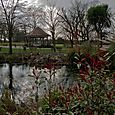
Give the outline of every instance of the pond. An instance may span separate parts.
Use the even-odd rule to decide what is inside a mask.
[[[31,97],[35,94],[34,86],[36,85],[35,82],[35,77],[33,77],[33,69],[35,69],[35,67],[31,67],[27,65],[10,64],[5,63],[0,65],[0,95],[1,95],[5,87],[12,89],[13,89],[15,97],[16,98],[21,100],[25,100],[28,96],[32,96]],[[54,86],[63,85],[67,87],[68,87],[76,81],[67,75],[69,75],[67,71],[65,66],[64,66],[60,68],[55,70],[52,70],[52,82]],[[47,91],[48,87],[48,82],[47,82],[49,79],[49,70],[45,68],[43,69],[36,69],[37,72],[35,73],[39,74],[40,78],[38,79],[42,79],[43,83],[39,86],[39,95],[43,95]]]

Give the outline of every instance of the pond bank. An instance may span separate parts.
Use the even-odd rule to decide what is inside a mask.
[[[61,54],[57,53],[59,54],[54,53],[56,54],[52,53],[53,54],[46,54],[32,53],[24,54],[17,53],[13,54],[0,54],[0,63],[14,63],[27,64],[31,66],[35,66],[33,65],[39,66],[43,66],[43,65],[48,63],[63,64],[61,65],[67,64],[67,55]]]

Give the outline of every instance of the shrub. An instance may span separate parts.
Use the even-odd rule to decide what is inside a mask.
[[[12,94],[11,90],[7,89],[5,89],[0,100],[0,115],[32,115],[32,110],[30,110],[30,109],[27,105],[26,107],[26,103],[25,105],[24,103],[19,105],[15,103],[15,102],[12,98]]]
[[[87,42],[83,42],[80,47],[80,52],[84,54],[90,53],[88,54],[92,55],[96,55],[96,54],[98,50],[98,47],[94,44],[96,43],[92,43],[89,41],[85,41]]]
[[[61,86],[56,89],[52,89],[51,92],[44,96],[44,97],[41,101],[42,111],[43,113],[62,114],[60,113],[73,114],[85,114],[89,115],[100,114],[109,114],[113,115],[115,111],[114,108],[115,107],[114,102],[115,97],[114,94],[115,93],[114,91],[115,75],[110,72],[107,67],[107,62],[101,58],[97,56],[92,56],[89,54],[83,55],[85,54],[80,54],[78,55],[77,53],[73,52],[70,58],[70,64],[72,64],[76,65],[77,71],[75,71],[73,72],[77,72],[77,76],[74,76],[78,78],[76,84],[66,89],[65,90],[63,86]],[[79,68],[78,66],[79,63]]]
[[[112,43],[108,49],[108,52],[107,59],[110,63],[110,70],[114,72],[115,70],[115,43]]]

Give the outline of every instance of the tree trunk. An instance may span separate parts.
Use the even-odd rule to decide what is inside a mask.
[[[12,37],[13,35],[12,28],[9,28],[8,32],[9,31],[8,37],[9,39],[9,54],[12,54]]]
[[[100,47],[101,49],[103,44],[102,40],[103,36],[102,35],[102,31],[100,31],[100,41],[101,39],[100,43]]]
[[[71,47],[72,49],[74,44],[73,39],[73,35],[70,34],[70,36],[68,36],[70,41]]]
[[[89,39],[89,32],[90,31],[86,30],[86,37],[88,41]]]
[[[73,48],[74,42],[73,44],[73,40],[70,39],[71,44],[71,48]]]
[[[55,41],[54,32],[52,32],[52,36],[53,48],[54,52],[56,52],[56,46]]]

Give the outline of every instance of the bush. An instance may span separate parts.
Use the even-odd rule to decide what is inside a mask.
[[[42,102],[42,112],[45,113],[49,112],[53,114],[65,113],[68,114],[85,114],[90,115],[99,114],[108,114],[113,115],[115,111],[114,108],[115,107],[114,102],[115,97],[114,94],[115,93],[114,91],[115,75],[113,74],[107,69],[106,64],[107,64],[106,61],[103,60],[98,57],[93,57],[88,54],[86,55],[80,55],[78,59],[77,57],[76,60],[71,60],[77,62],[74,64],[80,64],[79,69],[76,65],[78,71],[75,71],[79,74],[78,75],[74,77],[77,77],[77,81],[75,85],[70,87],[66,89],[65,90],[63,86],[61,86],[55,90],[52,90],[49,94],[45,96],[41,102]],[[74,52],[73,55],[76,56]]]
[[[80,51],[85,54],[89,53],[91,55],[95,55],[97,53],[98,49],[98,48],[95,44],[90,42],[91,41],[85,41],[87,42],[83,42],[81,45]]]
[[[110,70],[114,72],[115,70],[115,43],[112,43],[108,49],[108,53],[109,52],[107,56],[107,59],[110,63]]]
[[[5,89],[0,100],[0,115],[34,115],[32,110],[25,104],[24,103],[19,105],[15,103],[15,102],[12,97],[12,93],[11,90],[7,89]]]
[[[108,66],[108,62],[98,55],[99,56],[93,55],[88,54],[90,53],[85,53],[85,54],[78,52],[78,53],[73,50],[68,56],[69,65],[68,68],[72,70],[72,67],[75,73],[76,73],[74,77],[77,77],[77,83],[67,88],[63,88],[65,87],[61,85],[56,86],[51,80],[55,75],[55,67],[53,63],[54,61],[49,60],[49,61],[50,62],[43,66],[49,71],[45,71],[48,76],[49,74],[49,80],[47,77],[43,77],[43,81],[40,77],[40,72],[37,71],[37,65],[33,71],[33,76],[35,80],[35,86],[33,90],[35,89],[35,99],[33,99],[33,101],[29,100],[28,103],[20,103],[20,105],[17,105],[13,99],[12,100],[11,92],[8,90],[4,92],[1,98],[0,103],[0,112],[3,115],[7,114],[5,113],[24,115],[35,115],[39,113],[39,111],[41,115],[46,114],[50,114],[59,115],[63,113],[67,114],[68,115],[76,114],[77,115],[81,114],[92,115],[114,115],[115,111],[115,106],[114,102],[115,98],[114,94],[115,94],[114,88],[115,80],[115,74],[114,74],[109,70]],[[46,90],[47,88],[47,92],[44,96],[40,97],[38,93],[39,86],[45,81],[45,79],[48,84]]]

